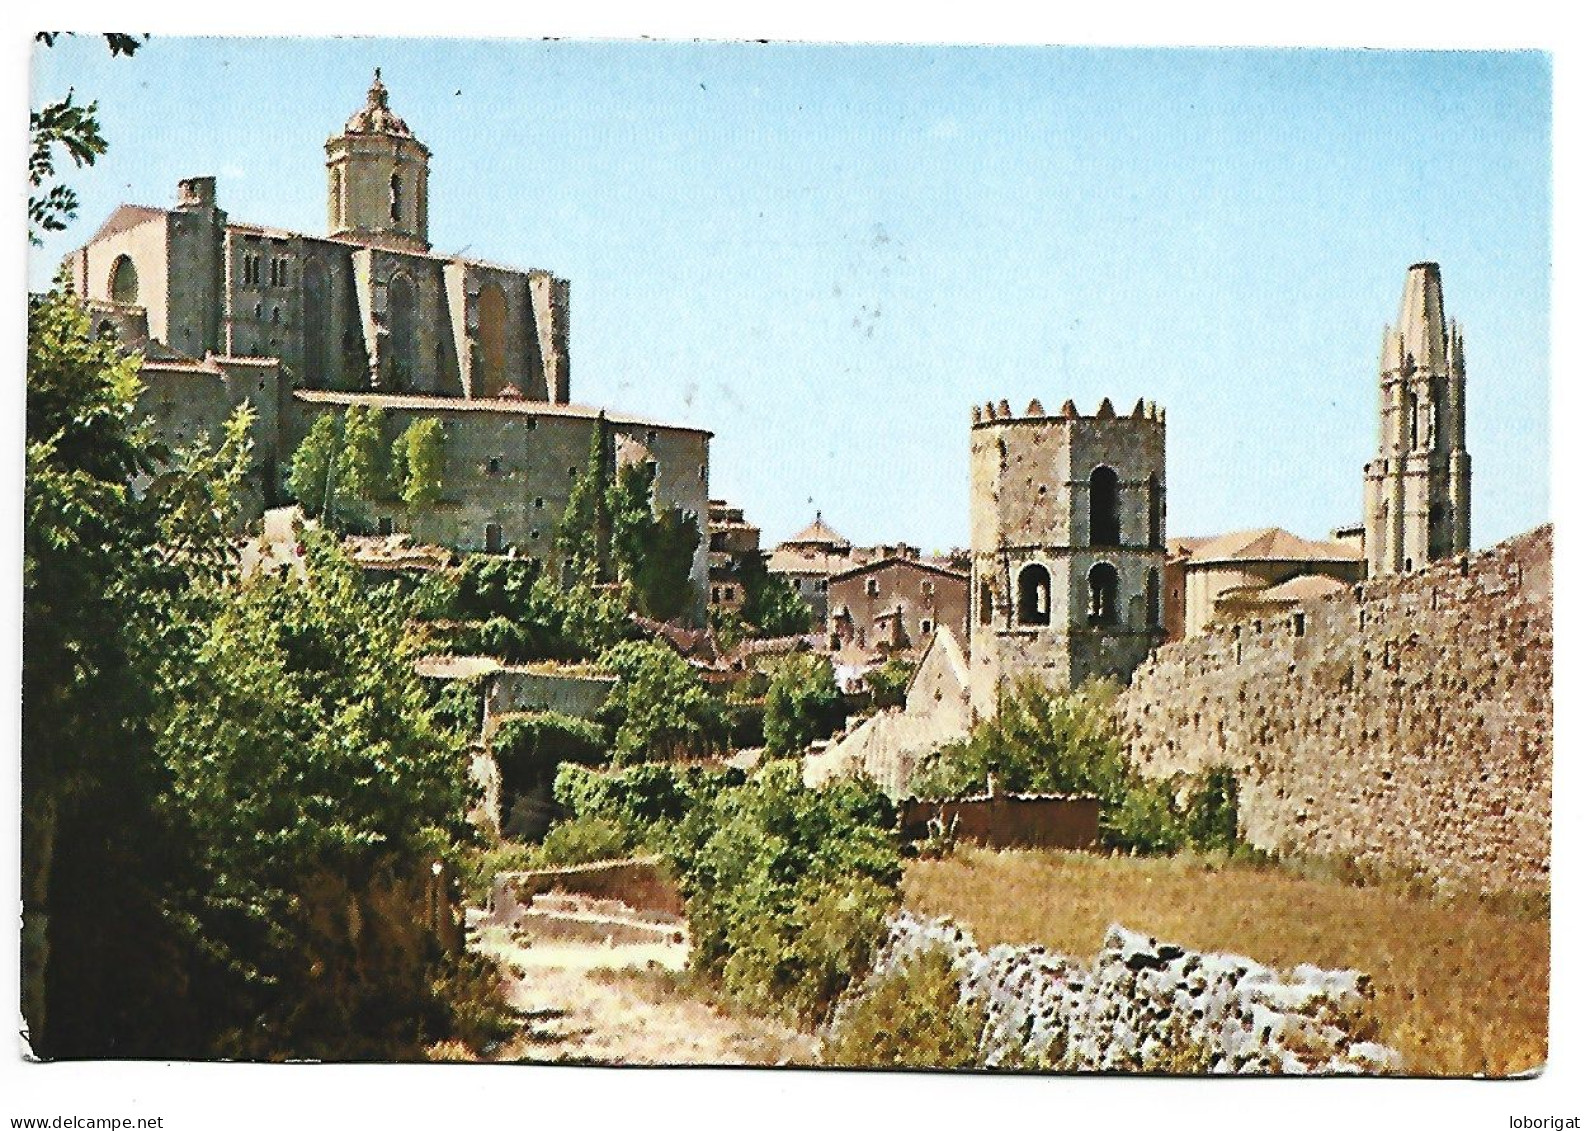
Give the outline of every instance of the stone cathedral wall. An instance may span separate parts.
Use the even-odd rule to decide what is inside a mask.
[[[1473,557],[1443,561],[1415,574],[1368,582],[1290,613],[1225,625],[1158,651],[1139,670],[1117,706],[1133,762],[1151,777],[1166,777],[1223,764],[1239,773],[1239,820],[1244,838],[1262,849],[1316,855],[1349,855],[1490,890],[1546,884],[1549,866],[1552,741],[1552,528],[1547,525]]]

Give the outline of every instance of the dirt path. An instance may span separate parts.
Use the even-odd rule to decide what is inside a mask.
[[[674,974],[683,969],[689,956],[685,946],[666,944],[607,945],[564,941],[527,943],[504,927],[482,923],[471,940],[471,946],[500,960],[513,978],[508,1001],[527,1018],[526,1031],[497,1050],[493,1058],[502,1061],[653,1065],[765,1065],[811,1063],[816,1053],[813,1038],[764,1019],[730,1016],[682,990]]]

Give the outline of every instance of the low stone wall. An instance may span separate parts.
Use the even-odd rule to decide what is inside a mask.
[[[580,718],[591,718],[600,710],[617,682],[614,675],[586,670],[526,667],[503,667],[490,675],[486,694],[485,729],[488,741],[501,716],[522,712],[549,710]]]
[[[1552,754],[1552,529],[1548,526],[1503,543],[1485,554],[1438,563],[1420,573],[1363,584],[1280,616],[1244,620],[1160,649],[1138,671],[1117,704],[1126,746],[1135,765],[1151,777],[1169,777],[1224,764],[1239,775],[1239,825],[1244,838],[1266,850],[1350,856],[1418,870],[1482,889],[1543,886],[1548,881]]]
[[[1086,848],[1097,843],[1101,802],[1098,798],[1082,796],[996,795],[936,801],[909,798],[900,804],[900,826],[906,837],[917,838],[926,835],[929,820],[938,820],[947,830],[953,821],[956,836],[994,848],[1023,847]]]
[[[494,879],[490,910],[494,919],[505,923],[516,920],[531,904],[535,897],[552,892],[560,892],[604,900],[618,901],[637,911],[675,917],[683,916],[684,906],[677,886],[663,868],[660,857],[648,856],[590,863],[561,868],[499,873]]]
[[[1370,1041],[1366,1009],[1374,993],[1367,976],[1350,970],[1327,971],[1306,964],[1284,973],[1239,956],[1191,952],[1115,925],[1107,930],[1100,953],[1089,963],[1038,947],[997,946],[981,952],[970,935],[947,919],[927,921],[903,912],[891,923],[886,940],[867,979],[840,1003],[835,1025],[882,979],[902,970],[911,958],[938,948],[950,954],[963,1001],[983,1018],[979,1052],[984,1066],[1086,1072],[1186,1072],[1220,1074],[1354,1074],[1396,1072],[1401,1062],[1395,1050]]]

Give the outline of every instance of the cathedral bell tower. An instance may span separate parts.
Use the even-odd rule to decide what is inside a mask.
[[[1445,320],[1439,265],[1432,263],[1413,264],[1408,271],[1397,325],[1384,330],[1378,397],[1378,452],[1364,468],[1365,546],[1369,577],[1382,577],[1421,568],[1433,561],[1469,550],[1471,460],[1465,449],[1465,395],[1466,373],[1462,335],[1458,323]]]
[[[387,91],[377,69],[364,106],[349,119],[343,132],[328,139],[326,144],[328,179],[328,229],[332,236],[349,236],[374,245],[415,252],[428,252],[428,149],[416,139],[406,123],[390,111]]]

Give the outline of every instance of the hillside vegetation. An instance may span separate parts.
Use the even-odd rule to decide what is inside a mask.
[[[1236,952],[1279,967],[1300,964],[1355,968],[1371,975],[1377,996],[1372,1008],[1381,1041],[1401,1051],[1409,1074],[1504,1075],[1536,1068],[1545,1062],[1550,922],[1539,906],[1508,907],[1463,896],[1438,899],[1391,884],[1356,886],[1330,878],[1312,878],[1276,867],[1209,863],[1201,857],[1111,857],[1054,850],[993,851],[963,847],[946,859],[911,861],[903,878],[906,907],[923,915],[951,915],[984,945],[1038,943],[1083,958],[1093,955],[1112,922],[1196,949]]]

